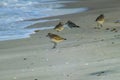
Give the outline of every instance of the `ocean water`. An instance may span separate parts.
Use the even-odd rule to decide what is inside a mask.
[[[58,0],[0,0],[0,41],[6,40],[17,39],[29,37],[29,35],[36,29],[28,29],[24,28],[35,23],[40,22],[46,22],[50,20],[29,21],[23,21],[29,19],[40,18],[52,16],[62,15],[66,14],[70,14],[80,12],[86,11],[88,9],[86,8],[79,8],[67,9],[63,8],[65,9],[61,8],[64,7],[63,3],[72,3],[73,1],[68,0],[64,1]],[[49,29],[50,27],[48,26],[49,28],[46,27],[38,28],[42,30],[46,29]],[[53,19],[53,21],[60,20],[58,19]]]

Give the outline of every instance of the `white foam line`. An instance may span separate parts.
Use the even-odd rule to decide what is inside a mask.
[[[40,29],[38,30],[44,30],[53,29],[54,27],[55,26],[51,26],[49,27],[43,27],[35,29],[36,30]]]

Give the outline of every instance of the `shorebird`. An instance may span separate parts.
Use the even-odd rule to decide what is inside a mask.
[[[104,15],[102,14],[98,16],[95,21],[97,22],[97,26],[99,26],[103,27],[104,20],[105,22]]]
[[[41,30],[36,30],[33,32],[39,32]]]
[[[64,28],[64,24],[62,22],[58,22],[60,23],[56,25],[54,29],[55,30],[58,32],[62,31]]]
[[[54,44],[53,49],[56,48],[57,44],[58,43],[63,41],[67,39],[65,38],[63,38],[58,35],[50,33],[49,34],[48,32],[47,37],[49,37]]]
[[[70,21],[67,21],[66,25],[67,23],[68,27],[73,28],[80,28],[80,26],[76,25],[76,24],[69,20]]]

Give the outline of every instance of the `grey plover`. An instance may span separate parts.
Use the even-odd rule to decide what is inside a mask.
[[[67,27],[74,28],[80,28],[80,26],[76,25],[76,24],[69,20],[68,20],[66,24],[69,26]]]
[[[61,37],[58,35],[52,33],[48,33],[47,36],[48,37],[49,37],[54,44],[53,49],[56,48],[57,44],[58,43],[63,41],[67,39],[62,37]]]
[[[64,24],[62,22],[58,22],[60,23],[56,25],[54,29],[55,30],[58,32],[62,31],[64,28]]]
[[[97,26],[99,27],[99,26],[103,27],[104,20],[105,22],[104,15],[102,14],[98,16],[95,21],[97,22]]]

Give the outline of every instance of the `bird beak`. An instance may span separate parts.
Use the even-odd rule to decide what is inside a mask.
[[[45,36],[48,37],[48,35]]]

